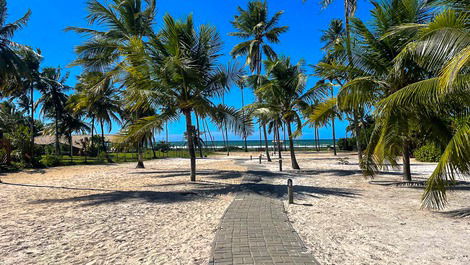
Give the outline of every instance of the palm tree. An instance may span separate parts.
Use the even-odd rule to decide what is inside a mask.
[[[350,20],[354,17],[357,7],[357,0],[343,0],[344,8],[345,29],[346,37],[345,42],[346,46],[347,62],[347,66],[354,67],[353,49],[352,44],[353,40],[351,38],[351,25]],[[358,155],[359,161],[362,161],[362,148],[359,142],[359,130],[358,123],[359,125],[358,117],[363,113],[355,109],[352,112],[352,113],[356,136],[356,146],[358,151]],[[320,3],[323,8],[327,8],[334,0],[321,0]],[[339,22],[336,22],[336,33],[338,33],[341,28],[342,30],[342,25],[339,24]],[[349,71],[348,74],[347,79],[348,81],[354,78]],[[330,29],[334,29],[333,28],[335,22],[333,20]]]
[[[136,39],[126,50],[128,64],[126,70],[130,78],[135,81],[127,84],[128,89],[134,91],[129,99],[136,103],[135,108],[150,106],[158,110],[158,114],[139,119],[135,124],[131,125],[125,133],[127,139],[142,139],[150,130],[163,128],[165,121],[177,119],[181,114],[185,116],[186,124],[187,145],[191,163],[190,181],[196,181],[196,158],[194,146],[195,129],[192,123],[192,115],[195,111],[202,116],[211,117],[213,121],[219,124],[226,124],[239,134],[242,130],[244,121],[240,119],[240,114],[232,108],[221,105],[215,105],[210,98],[222,95],[234,81],[240,77],[241,70],[230,67],[225,68],[217,63],[221,46],[220,38],[214,27],[202,24],[196,31],[191,15],[184,21],[177,21],[167,14],[164,18],[164,25],[158,36],[150,39],[147,45]]]
[[[72,65],[80,65],[84,66],[86,71],[107,73],[102,77],[104,81],[112,76],[117,77],[123,74],[125,65],[123,51],[129,46],[132,41],[139,40],[150,37],[154,35],[152,27],[156,13],[156,0],[113,0],[112,4],[106,5],[97,0],[89,0],[87,6],[89,14],[87,17],[89,23],[97,25],[102,28],[104,26],[105,30],[99,30],[75,27],[68,27],[67,30],[71,30],[90,37],[88,41],[76,48],[76,52],[79,58]],[[141,149],[139,144],[139,155]]]
[[[99,72],[90,72],[85,74],[80,78],[81,82],[77,85],[78,93],[72,96],[68,104],[74,113],[83,113],[92,120],[92,130],[93,132],[94,122],[98,121],[101,131],[101,148],[104,153],[105,151],[108,162],[113,162],[107,153],[107,149],[105,144],[104,129],[104,124],[111,130],[113,121],[120,123],[119,116],[122,112],[120,97],[119,98],[120,90],[114,86],[112,79],[104,74]]]
[[[44,80],[40,72],[40,64],[42,59],[40,49],[35,52],[29,48],[24,48],[19,50],[19,54],[22,59],[28,70],[28,74],[27,78],[23,78],[22,81],[24,89],[25,90],[21,91],[20,98],[23,98],[23,107],[29,111],[30,119],[30,131],[35,133],[35,122],[34,117],[35,111],[34,90],[43,85],[48,80]],[[30,144],[30,148],[31,158],[34,154],[34,140],[35,134],[31,132]]]
[[[60,137],[64,136],[68,140],[70,149],[68,154],[73,162],[73,139],[72,134],[77,132],[80,133],[84,133],[89,132],[90,128],[86,122],[82,121],[80,117],[74,114],[69,112],[67,108],[65,108],[61,118],[58,123],[59,131],[58,129]],[[53,134],[55,130],[55,125],[53,122],[50,126],[46,127],[44,131],[45,134]]]
[[[429,19],[432,5],[426,1],[410,0],[394,0],[390,2],[376,3],[373,11],[374,19],[370,22],[372,30],[359,19],[353,19],[355,36],[360,40],[354,51],[355,66],[338,63],[323,63],[321,67],[326,71],[332,72],[332,75],[355,77],[340,88],[336,105],[342,110],[353,113],[362,113],[365,108],[373,108],[379,100],[399,90],[408,84],[418,81],[428,74],[417,64],[409,61],[407,67],[395,72],[393,67],[395,58],[406,45],[416,36],[416,32],[409,32],[405,35],[386,37],[390,30],[403,23],[420,23]],[[376,117],[375,131],[372,135],[366,152],[367,160],[361,163],[366,169],[365,173],[370,174],[377,169],[377,165],[383,165],[383,161],[388,160],[395,161],[398,155],[403,156],[403,176],[406,181],[411,179],[409,159],[413,128],[420,125],[417,116],[409,120],[410,113],[396,113],[392,116],[383,115]],[[359,128],[356,121],[354,127]],[[357,131],[355,136],[359,138]]]
[[[68,96],[64,93],[71,88],[64,84],[68,78],[69,72],[63,75],[60,68],[55,68],[47,67],[49,68],[44,68],[41,74],[44,80],[43,84],[39,88],[42,95],[38,102],[43,105],[41,110],[42,114],[53,119],[54,119],[55,129],[55,149],[56,155],[60,155],[60,143],[59,138],[60,136],[59,123],[65,109]]]
[[[443,153],[436,168],[428,179],[426,189],[423,195],[422,207],[442,209],[447,203],[446,189],[454,185],[458,176],[470,174],[470,109],[468,64],[470,60],[470,28],[468,22],[470,3],[463,1],[448,0],[443,2],[448,4],[444,10],[428,23],[407,23],[396,27],[388,33],[388,37],[394,37],[411,32],[417,32],[417,38],[408,44],[400,53],[395,61],[395,69],[401,69],[408,66],[410,60],[430,71],[429,78],[409,85],[383,99],[378,105],[381,113],[396,113],[398,109],[421,114],[419,118],[423,116],[423,112],[433,118],[429,132],[433,142],[441,146]]]
[[[7,15],[7,4],[6,0],[0,0],[0,79],[0,93],[8,95],[19,90],[23,90],[22,82],[23,78],[28,77],[29,73],[28,68],[18,53],[19,50],[24,49],[29,49],[22,45],[13,41],[12,40],[16,31],[23,28],[29,20],[31,13],[29,9],[24,16],[17,20],[11,23],[6,23]]]
[[[87,19],[90,25],[95,25],[99,26],[100,30],[86,28],[74,27],[67,27],[66,30],[73,31],[90,37],[85,43],[76,47],[76,51],[78,58],[72,65],[80,65],[85,67],[86,71],[91,71],[106,72],[110,74],[118,74],[121,69],[122,57],[122,49],[127,46],[132,39],[136,38],[140,39],[153,35],[152,27],[156,13],[156,0],[112,0],[110,4],[103,4],[96,0],[88,0],[87,5],[88,14]]]
[[[279,35],[287,31],[288,27],[286,26],[278,27],[277,25],[281,16],[284,11],[278,11],[270,19],[268,16],[268,7],[266,1],[249,1],[247,10],[245,10],[240,7],[238,9],[239,13],[231,23],[238,32],[229,33],[230,36],[235,36],[247,40],[238,44],[232,49],[231,54],[233,57],[246,56],[246,64],[249,65],[251,72],[260,75],[262,66],[262,54],[266,55],[268,59],[272,60],[277,58],[277,54],[275,52],[266,42],[279,43]],[[265,124],[263,126],[266,154],[268,161],[271,161],[269,153]],[[255,89],[260,85],[258,83]]]
[[[258,108],[266,108],[270,109],[280,117],[286,125],[289,141],[289,145],[292,167],[294,169],[300,169],[295,154],[293,138],[297,135],[301,133],[302,125],[302,120],[300,113],[310,105],[308,104],[321,95],[320,90],[311,90],[305,91],[307,77],[304,72],[302,61],[295,65],[291,65],[290,58],[282,58],[277,60],[269,60],[265,61],[265,66],[267,73],[269,79],[264,82],[259,82],[263,85],[256,91],[259,98],[262,99],[260,103],[256,104]],[[297,129],[295,133],[292,130],[292,123],[295,123]]]
[[[244,94],[244,90],[246,81],[246,77],[242,77],[237,83],[238,87],[239,86],[241,94],[241,101],[243,118],[245,119],[246,115],[245,114],[244,106],[245,108]],[[244,149],[245,152],[248,152],[247,141],[247,136],[248,136],[246,131],[244,127],[243,131]]]

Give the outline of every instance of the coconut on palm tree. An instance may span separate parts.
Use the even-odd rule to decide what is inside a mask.
[[[237,31],[228,34],[246,40],[233,47],[230,54],[234,57],[242,56],[246,56],[246,64],[249,65],[251,72],[260,75],[262,69],[263,55],[272,60],[277,58],[277,54],[268,43],[279,43],[279,35],[287,31],[288,27],[284,26],[279,27],[278,24],[283,11],[278,11],[269,19],[268,6],[266,1],[249,1],[247,9],[238,8],[239,13],[231,23]],[[271,161],[269,153],[267,136],[265,124],[263,124],[265,150],[268,161]],[[260,86],[257,83],[255,89]]]

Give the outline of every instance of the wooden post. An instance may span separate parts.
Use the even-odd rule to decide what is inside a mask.
[[[259,155],[259,164],[263,163],[261,161],[261,155]]]
[[[252,155],[250,155],[250,160],[252,160]]]
[[[293,204],[294,203],[293,196],[293,183],[292,179],[288,179],[287,183],[288,189],[288,200],[289,204]]]
[[[282,159],[279,159],[279,171],[283,172],[281,171],[283,171],[282,164]]]

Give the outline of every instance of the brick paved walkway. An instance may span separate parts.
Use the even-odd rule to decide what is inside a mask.
[[[264,180],[258,184],[254,184],[262,179],[259,176],[251,174],[246,176],[242,185],[243,190],[238,193],[223,217],[220,229],[217,231],[213,246],[213,252],[210,264],[319,264],[306,250],[301,240],[288,221],[282,201],[265,194],[267,185],[266,180]]]

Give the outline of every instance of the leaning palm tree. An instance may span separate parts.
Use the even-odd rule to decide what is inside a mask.
[[[142,40],[136,39],[126,48],[126,70],[132,81],[127,84],[128,89],[134,91],[128,98],[136,103],[134,108],[151,107],[158,111],[157,115],[141,118],[129,127],[125,134],[127,139],[135,138],[140,139],[147,135],[150,129],[163,128],[163,124],[167,121],[177,119],[180,115],[184,115],[186,122],[187,145],[190,158],[191,170],[190,177],[191,181],[196,181],[196,157],[194,143],[195,130],[192,121],[192,114],[197,111],[198,115],[211,117],[213,121],[219,124],[227,124],[237,133],[241,133],[244,121],[240,118],[240,114],[232,108],[214,104],[211,99],[222,95],[234,81],[240,77],[242,70],[231,67],[225,68],[217,63],[221,47],[221,43],[219,35],[214,27],[207,25],[202,25],[195,29],[192,16],[183,21],[176,21],[169,15],[165,15],[163,28],[156,37],[151,38],[148,43],[143,43]]]
[[[55,149],[56,155],[60,155],[60,144],[59,139],[60,135],[59,124],[61,118],[64,113],[68,96],[64,93],[71,88],[64,84],[68,77],[69,73],[63,74],[61,68],[44,68],[41,74],[44,80],[43,84],[38,88],[42,95],[37,103],[42,104],[42,108],[41,110],[42,114],[54,120],[55,136]]]
[[[267,1],[249,1],[247,10],[238,7],[239,15],[235,16],[234,21],[231,23],[238,32],[229,33],[230,36],[235,36],[247,40],[238,44],[232,49],[231,54],[233,57],[246,56],[246,64],[249,65],[251,72],[260,75],[262,69],[263,54],[270,60],[276,59],[277,55],[273,49],[266,42],[279,43],[279,35],[287,31],[288,27],[284,26],[278,27],[277,25],[281,16],[284,11],[278,11],[270,18],[269,18]],[[266,154],[268,161],[271,161],[269,153],[267,136],[264,132],[265,148]],[[262,131],[266,132],[265,124]],[[255,90],[259,85],[258,83]]]
[[[468,23],[470,3],[463,1],[454,1],[448,0],[449,5],[429,23],[407,23],[396,27],[388,33],[387,37],[392,37],[403,34],[407,34],[411,31],[416,32],[418,37],[407,45],[395,59],[395,69],[401,69],[407,66],[410,59],[430,71],[429,78],[409,85],[383,99],[378,106],[381,113],[395,113],[397,109],[404,109],[411,113],[424,113],[432,118],[432,123],[428,124],[434,128],[429,130],[432,141],[442,148],[443,152],[437,166],[428,180],[426,189],[423,195],[422,207],[442,209],[447,203],[447,195],[446,190],[454,185],[459,177],[470,174],[470,104],[469,91],[470,83],[468,67],[470,60],[470,27]]]
[[[29,9],[24,16],[17,20],[11,23],[6,23],[7,15],[7,4],[6,0],[0,0],[0,79],[0,93],[7,95],[18,90],[23,90],[22,81],[24,78],[29,76],[28,68],[18,53],[19,50],[28,48],[12,40],[16,31],[24,27],[30,18],[31,12]]]

